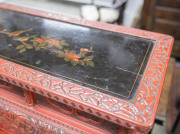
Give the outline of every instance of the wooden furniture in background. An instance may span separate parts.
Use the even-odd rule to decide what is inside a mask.
[[[179,110],[177,106],[177,100],[180,96],[180,82],[179,84],[180,78],[180,68],[179,66],[175,66],[173,76],[172,82],[171,93],[169,97],[170,102],[169,100],[169,102],[167,116],[167,129],[169,134],[177,128],[176,126],[178,122],[176,122],[177,120],[178,115],[180,111]]]
[[[163,88],[160,100],[158,107],[155,124],[155,126],[153,129],[152,134],[161,133],[165,132],[169,134],[174,133],[178,127],[179,115],[179,106],[177,106],[178,99],[180,96],[180,82],[179,84],[180,78],[180,67],[175,63],[175,59],[173,58],[171,58],[168,66],[167,73],[165,79]]]
[[[180,58],[180,0],[145,0],[145,1],[142,14],[141,27],[142,29],[149,30],[166,34],[168,34],[174,37],[175,39],[174,47],[173,48],[172,55],[175,57]]]
[[[163,88],[161,96],[158,107],[156,118],[156,120],[162,121],[162,122],[166,121],[167,116],[167,112],[169,103],[170,98],[169,100],[169,95],[171,91],[171,86],[173,75],[174,67],[175,63],[175,59],[173,58],[171,58],[168,66],[166,75]]]
[[[170,103],[173,104],[170,102],[172,99],[172,93],[170,93],[175,91],[173,90],[177,90],[172,88],[172,84],[175,82],[173,82],[174,78],[175,62],[175,59],[173,58],[171,58],[169,62],[165,79],[164,83],[163,88],[160,99],[157,111],[156,118],[152,131],[151,130],[150,134],[167,134],[167,129],[168,123],[167,125],[168,116],[168,112]],[[175,99],[173,100],[176,100],[176,96]],[[173,102],[175,105],[174,101]],[[176,116],[177,118],[177,113]],[[176,119],[175,117],[174,119]]]

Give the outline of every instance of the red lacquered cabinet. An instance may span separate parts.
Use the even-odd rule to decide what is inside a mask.
[[[0,79],[0,129],[11,134],[26,134],[53,133],[57,134],[82,133],[88,133],[94,134],[96,133],[119,134],[136,133],[134,134],[147,133],[152,129],[160,96],[173,43],[173,37],[166,35],[99,22],[94,22],[81,19],[44,11],[2,3],[0,3]]]

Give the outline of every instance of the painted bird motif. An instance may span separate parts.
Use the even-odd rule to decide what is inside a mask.
[[[37,36],[38,35],[33,35],[35,36],[29,36],[16,38],[13,40],[16,40],[22,42],[29,40],[29,39]]]
[[[7,29],[3,29],[5,30],[1,30],[0,33],[6,33]]]
[[[85,48],[81,48],[80,51],[83,52],[95,52],[91,50],[94,48],[90,47],[90,49]]]
[[[14,36],[18,36],[23,33],[26,32],[30,31],[31,29],[27,30],[23,30],[12,32],[8,34],[10,36],[8,37]]]

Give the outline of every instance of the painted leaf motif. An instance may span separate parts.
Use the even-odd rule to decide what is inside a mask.
[[[34,40],[33,45],[37,45],[39,43],[35,41]]]
[[[16,47],[16,49],[20,49],[24,48],[24,45],[20,45]]]
[[[84,59],[88,60],[92,60],[93,59],[93,55],[87,57]]]
[[[86,63],[83,61],[81,61],[80,64],[83,65]]]
[[[86,57],[85,53],[80,53],[79,55],[81,58]]]
[[[64,40],[62,40],[60,44],[64,46],[69,46],[69,44]]]
[[[70,52],[71,54],[75,54],[77,52],[75,50],[71,50]]]
[[[65,55],[63,51],[59,51],[58,54],[57,58],[58,57],[63,58],[65,57]]]
[[[65,52],[69,52],[69,50],[67,49],[64,50]]]
[[[71,60],[67,57],[65,57],[64,59],[65,61],[69,61]]]
[[[41,38],[44,40],[47,38],[43,35],[41,35]]]
[[[40,47],[38,46],[34,48],[36,49],[34,50],[39,51],[40,49]]]
[[[77,64],[77,62],[72,61],[71,59],[70,61],[73,66],[76,66]]]
[[[56,46],[57,48],[62,49],[62,46]]]
[[[48,44],[47,47],[52,48],[53,46],[54,45]]]
[[[74,66],[79,64],[80,65],[84,65],[86,64],[92,67],[94,67],[94,62],[92,62],[93,56],[94,55],[88,56],[86,55],[90,53],[92,53],[95,51],[92,51],[92,47],[89,48],[91,49],[84,48],[80,48],[79,54],[78,52],[77,54],[76,50],[68,50],[67,48],[69,45],[66,41],[61,39],[48,37],[41,35],[40,37],[37,35],[27,36],[23,36],[21,37],[20,35],[31,30],[32,29],[26,30],[21,30],[12,32],[8,32],[5,28],[4,30],[0,31],[0,34],[10,35],[8,36],[10,37],[14,36],[13,39],[22,43],[22,45],[17,46],[16,49],[19,49],[19,53],[22,53],[26,51],[27,50],[35,48],[35,51],[39,51],[40,49],[44,49],[52,52],[56,54],[56,56],[60,58],[64,58],[64,60],[69,62]],[[33,44],[27,44],[27,41],[29,41]]]
[[[46,44],[46,42],[43,42],[38,45],[42,46],[45,46]]]
[[[24,46],[28,49],[32,49],[34,48],[30,45],[29,45]]]
[[[94,62],[90,61],[89,61],[85,64],[87,64],[92,67],[94,67]]]
[[[19,53],[22,53],[26,51],[26,48],[24,48],[20,50]]]
[[[57,50],[53,50],[51,51],[58,54],[60,52]]]

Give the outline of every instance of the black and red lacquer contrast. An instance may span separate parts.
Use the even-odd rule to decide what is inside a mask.
[[[88,21],[81,19],[44,11],[2,3],[0,3],[0,79],[1,77],[0,111],[1,116],[0,127],[9,132],[17,131],[15,125],[19,128],[18,133],[27,132],[64,133],[124,133],[129,132],[136,133],[136,131],[146,133],[151,129],[154,121],[159,100],[168,63],[173,43],[173,39],[171,36],[135,29],[105,23]],[[12,122],[13,125],[2,126],[7,122]],[[71,122],[68,127],[67,122]]]

